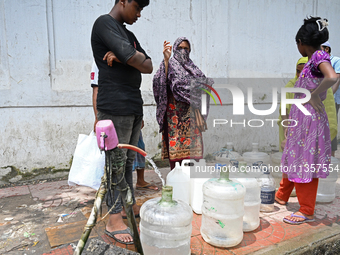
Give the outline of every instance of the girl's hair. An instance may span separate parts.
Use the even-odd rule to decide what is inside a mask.
[[[314,17],[310,16],[309,18],[305,19],[304,18],[304,23],[300,28],[297,33],[295,39],[298,44],[299,40],[304,44],[309,45],[314,47],[318,47],[323,43],[327,41],[329,37],[329,33],[327,27],[325,27],[329,24],[327,19],[322,19],[319,17]]]

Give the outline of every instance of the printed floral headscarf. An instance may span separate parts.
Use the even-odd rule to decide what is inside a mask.
[[[174,42],[173,49],[173,56],[169,61],[167,78],[165,75],[165,70],[164,59],[162,62],[159,69],[156,73],[153,79],[153,89],[155,100],[157,104],[157,111],[156,115],[158,123],[160,127],[160,131],[162,132],[164,116],[166,112],[167,102],[167,87],[168,85],[175,99],[182,102],[189,104],[194,107],[200,109],[201,103],[201,90],[198,88],[205,88],[204,84],[213,85],[213,80],[206,77],[202,71],[197,67],[189,57],[191,49],[190,41],[185,37],[180,37]],[[189,51],[185,49],[179,49],[178,47],[183,41],[187,41],[190,47]]]

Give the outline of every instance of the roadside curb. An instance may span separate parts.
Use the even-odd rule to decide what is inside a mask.
[[[295,238],[270,246],[260,250],[253,253],[254,255],[258,255],[287,254],[301,255],[322,254],[329,254],[327,255],[336,254],[340,254],[340,225],[334,223],[333,225],[328,228],[319,229],[313,230],[313,233],[308,232]]]

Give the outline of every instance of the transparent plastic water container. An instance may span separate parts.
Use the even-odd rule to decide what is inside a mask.
[[[193,214],[190,206],[180,200],[172,200],[172,186],[164,186],[162,189],[162,198],[154,198],[147,201],[143,204],[140,210],[141,221],[140,222],[140,237],[143,250],[145,255],[190,255],[190,243],[192,228],[192,222]]]
[[[236,166],[241,171],[237,174],[238,178],[234,178],[230,179],[241,183],[246,189],[246,192],[244,200],[244,205],[243,228],[243,232],[249,232],[255,230],[260,224],[260,220],[259,213],[260,215],[261,195],[261,190],[258,182],[255,178],[250,176],[244,169],[247,165],[245,161],[240,161]]]
[[[203,186],[203,193],[204,201],[202,207],[202,222],[200,231],[203,238],[209,244],[219,247],[232,247],[237,245],[243,240],[243,227],[244,205],[244,199],[246,191],[245,187],[241,183],[229,180],[228,172],[221,172],[220,178],[214,178],[205,182]]]
[[[227,164],[229,164],[230,160],[235,160],[239,161],[242,160],[242,156],[238,153],[235,151],[234,146],[232,142],[227,142],[227,146],[228,147],[224,148],[218,152],[217,153],[215,157],[215,161],[218,163]]]
[[[331,157],[331,167],[329,170],[329,175],[325,178],[319,178],[319,182],[318,187],[316,200],[317,202],[326,203],[332,202],[335,198],[335,190],[336,184],[338,177],[338,170],[337,172],[339,162],[337,158],[333,157]]]
[[[243,153],[243,160],[247,162],[248,165],[252,166],[254,162],[262,161],[264,165],[265,164],[270,164],[270,157],[267,153],[263,152],[259,152],[259,147],[258,143],[252,143],[252,151]]]
[[[168,173],[166,180],[166,185],[168,186],[172,186],[173,188],[173,199],[176,200],[181,200],[189,205],[190,201],[190,176],[183,172],[179,162],[176,162],[175,167],[173,170]]]

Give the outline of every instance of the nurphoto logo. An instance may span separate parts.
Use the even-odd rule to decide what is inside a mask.
[[[311,98],[311,94],[309,90],[302,88],[281,88],[281,105],[282,103],[281,112],[282,115],[286,115],[286,106],[290,104],[295,105],[306,115],[311,115],[311,113],[305,108],[303,104],[308,102]],[[267,110],[258,110],[254,108],[253,101],[253,89],[249,87],[247,88],[248,108],[252,114],[256,115],[261,116],[269,115],[275,112],[278,104],[277,93],[277,88],[272,88],[272,99],[273,99],[271,108]],[[245,102],[244,95],[241,89],[233,85],[228,85],[224,88],[228,88],[232,95],[233,101],[233,115],[244,115],[244,108]],[[201,112],[203,115],[207,115],[207,94],[211,97],[216,105],[216,101],[212,94],[206,89],[200,88],[202,90],[207,93],[203,93],[201,97],[202,102],[201,107],[202,107]],[[305,97],[301,98],[287,99],[286,97],[286,93],[301,93],[305,95]],[[221,99],[218,93],[210,85],[205,85],[210,89],[216,94],[219,100],[221,105],[222,105]]]

